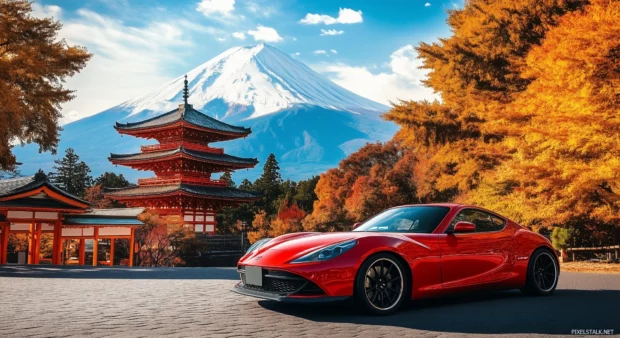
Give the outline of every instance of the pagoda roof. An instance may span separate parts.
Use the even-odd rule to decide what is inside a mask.
[[[242,166],[255,166],[259,161],[255,158],[243,158],[221,153],[205,152],[187,149],[180,145],[178,148],[165,151],[151,152],[128,154],[110,154],[109,160],[117,163],[137,161],[150,161],[170,157],[179,154],[183,154],[200,161],[229,165]]]
[[[251,128],[240,127],[227,124],[202,113],[189,104],[180,104],[178,108],[164,114],[152,118],[137,122],[123,123],[116,122],[114,129],[126,131],[134,131],[151,129],[163,127],[180,122],[185,122],[193,126],[212,130],[216,132],[220,132],[230,134],[237,134],[241,136],[251,133]]]
[[[260,198],[262,194],[255,192],[247,191],[229,187],[206,186],[185,184],[180,184],[153,186],[142,186],[114,189],[109,189],[106,195],[112,198],[135,197],[151,197],[171,195],[182,194],[186,194],[200,197],[225,200],[238,200],[251,201]]]
[[[57,202],[63,205],[67,204],[77,208],[87,208],[89,203],[81,198],[74,196],[57,187],[48,180],[35,180],[33,176],[2,180],[0,180],[0,201],[7,202],[3,204],[9,205],[8,201],[15,201],[9,203],[17,204],[21,204],[25,202],[25,198],[32,202],[42,203],[51,203],[42,201],[41,194],[47,195],[57,200]],[[40,201],[33,201],[38,199]]]

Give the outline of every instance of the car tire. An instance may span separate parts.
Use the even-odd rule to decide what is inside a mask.
[[[398,258],[394,255],[387,253],[380,253],[371,256],[365,260],[358,271],[355,281],[355,301],[365,312],[374,315],[388,315],[396,312],[409,297],[409,291],[411,287],[410,277],[408,271]]]
[[[526,284],[524,288],[520,289],[524,294],[534,296],[549,296],[555,291],[559,279],[560,269],[558,261],[555,255],[550,249],[545,248],[541,248],[534,251],[530,258],[527,269]]]

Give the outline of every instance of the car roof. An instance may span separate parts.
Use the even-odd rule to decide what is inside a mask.
[[[399,207],[416,206],[439,206],[452,208],[463,207],[476,207],[474,206],[470,206],[465,204],[453,203],[427,203],[425,204],[410,204],[402,205]]]

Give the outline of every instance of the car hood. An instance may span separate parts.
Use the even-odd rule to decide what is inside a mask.
[[[400,234],[392,233],[362,232],[337,232],[327,233],[305,232],[282,235],[271,240],[253,252],[245,255],[240,261],[240,264],[245,264],[250,262],[258,264],[278,265],[283,264],[292,260],[319,249],[334,244],[354,239],[359,240],[368,237],[390,237],[402,241],[419,243]]]
[[[353,239],[360,238],[359,233],[349,232],[320,233],[314,232],[306,232],[304,233],[297,233],[289,234],[277,237],[268,242],[262,249],[276,250],[281,251],[292,252],[290,251],[299,252],[313,250],[333,244]]]

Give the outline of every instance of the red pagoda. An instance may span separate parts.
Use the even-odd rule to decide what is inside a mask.
[[[223,149],[209,146],[212,142],[231,140],[248,136],[252,129],[230,125],[208,116],[196,110],[187,101],[188,97],[187,76],[183,93],[184,102],[177,109],[150,119],[133,123],[116,123],[115,128],[119,133],[149,139],[156,139],[160,144],[141,146],[141,153],[129,154],[111,154],[109,159],[113,164],[128,166],[138,170],[153,171],[157,177],[140,179],[137,186],[111,190],[106,193],[105,197],[133,206],[145,207],[161,215],[182,217],[185,226],[193,226],[196,232],[214,234],[216,226],[216,212],[223,206],[233,206],[258,199],[260,194],[228,187],[226,181],[210,178],[213,173],[226,172],[253,167],[259,162],[254,158],[243,158],[225,154]]]

